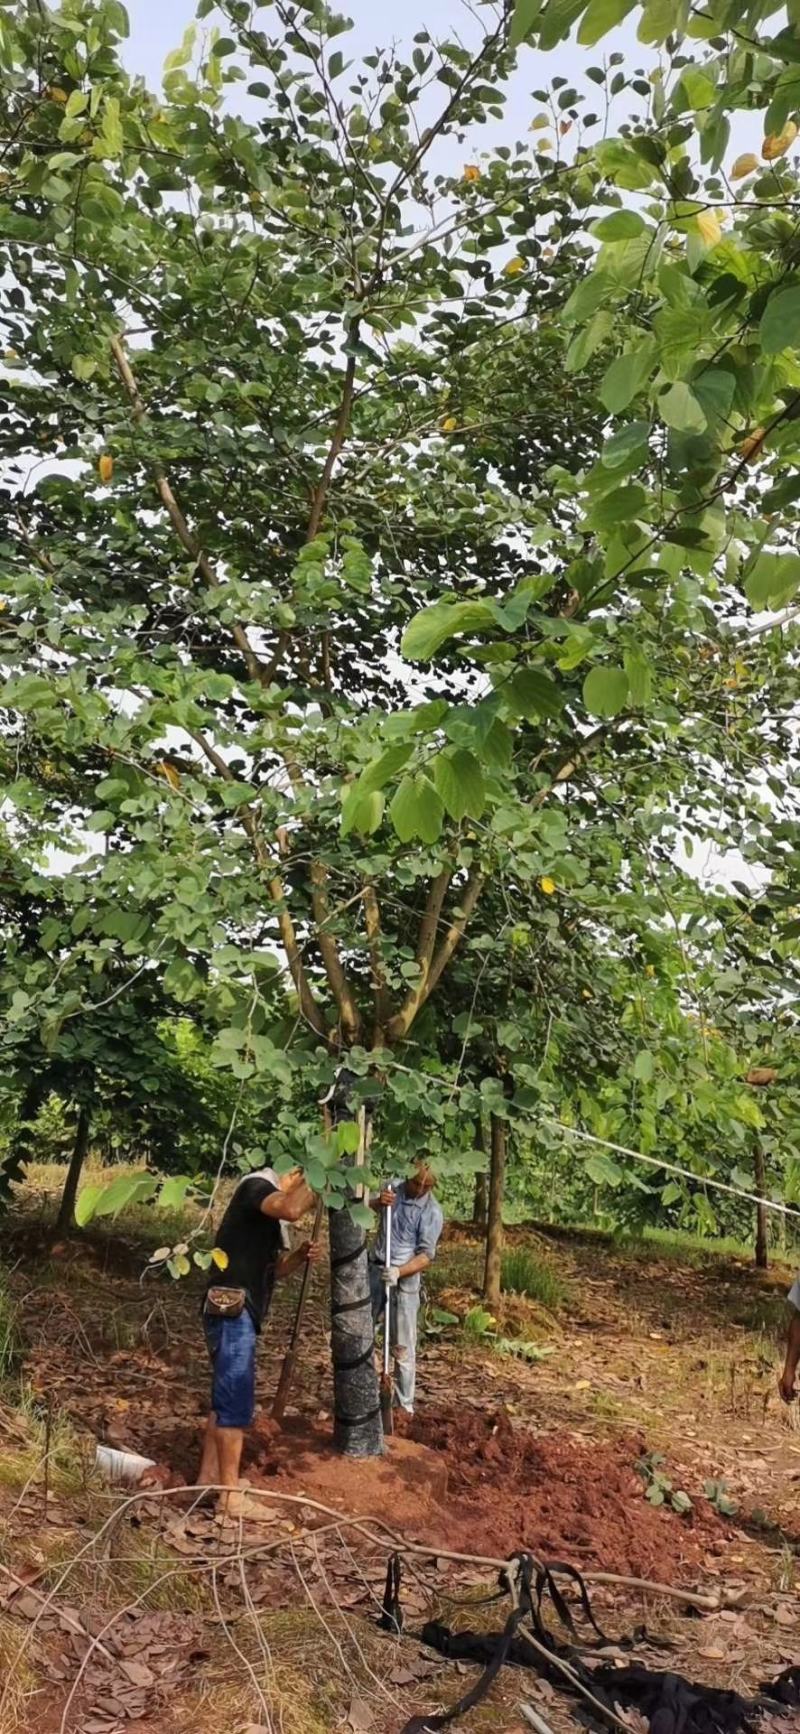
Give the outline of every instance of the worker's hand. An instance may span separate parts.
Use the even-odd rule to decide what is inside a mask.
[[[380,1192],[379,1200],[381,1207],[393,1207],[396,1201],[396,1195],[394,1191],[389,1188],[386,1188]]]
[[[796,1379],[796,1374],[785,1366],[778,1382],[779,1393],[784,1403],[791,1404],[797,1396]]]
[[[303,1179],[303,1170],[298,1166],[290,1170],[286,1177],[288,1189],[292,1189],[301,1183]]]
[[[393,1266],[383,1268],[381,1275],[384,1286],[397,1287],[400,1277],[400,1271],[399,1267]]]
[[[320,1241],[306,1240],[301,1245],[299,1249],[299,1254],[302,1260],[312,1265],[314,1265],[319,1262],[323,1254],[323,1249]]]

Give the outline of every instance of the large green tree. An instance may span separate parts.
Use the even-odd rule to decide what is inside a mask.
[[[529,147],[479,155],[479,125],[500,113],[513,53],[502,8],[470,49],[420,33],[411,51],[347,65],[345,23],[320,4],[257,8],[229,0],[224,33],[203,23],[169,60],[161,98],[127,77],[118,48],[127,23],[119,0],[69,0],[56,12],[13,4],[2,11],[4,227],[0,258],[11,286],[2,432],[8,471],[1,636],[9,803],[21,852],[57,842],[83,859],[63,877],[73,917],[58,941],[48,982],[18,1006],[59,1029],[63,967],[90,951],[101,979],[116,959],[96,955],[104,907],[130,916],[118,949],[190,1005],[212,982],[231,1007],[216,1046],[243,1085],[265,1076],[295,1091],[279,1135],[331,1204],[337,1438],[346,1451],[380,1449],[363,1237],[364,1218],[339,1159],[355,1139],[312,1132],[313,1100],[341,1057],[386,1108],[412,1103],[431,1125],[476,1105],[469,1086],[445,1089],[415,1049],[415,1027],[456,959],[493,945],[491,886],[586,885],[593,847],[582,841],[635,759],[650,769],[653,792],[639,818],[665,856],[686,806],[700,834],[757,822],[751,764],[783,751],[790,694],[766,636],[755,647],[777,721],[770,731],[751,707],[732,720],[725,684],[743,603],[791,596],[796,568],[747,466],[766,449],[777,467],[791,448],[794,361],[779,344],[794,305],[785,211],[794,184],[779,159],[722,242],[713,199],[693,169],[694,144],[721,158],[726,107],[763,89],[760,63],[730,73],[713,43],[702,72],[670,43],[643,122],[591,147],[576,91],[557,92],[558,151],[537,131]],[[550,46],[585,8],[526,0],[512,26]],[[449,178],[436,169],[439,141],[469,136],[461,171]],[[582,34],[591,41],[625,9],[592,0]],[[293,1025],[275,1017],[276,957],[293,997]],[[239,79],[249,81],[246,114],[233,101]],[[564,793],[586,786],[577,816]],[[661,29],[648,8],[645,39]]]

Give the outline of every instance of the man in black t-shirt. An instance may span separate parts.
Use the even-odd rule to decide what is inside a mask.
[[[245,1429],[252,1423],[255,1404],[255,1358],[257,1339],[268,1311],[276,1278],[283,1278],[318,1256],[319,1247],[307,1240],[294,1253],[286,1250],[285,1225],[299,1221],[310,1208],[314,1196],[298,1169],[280,1177],[268,1168],[252,1173],[237,1185],[218,1230],[215,1249],[226,1255],[225,1269],[211,1272],[203,1305],[204,1328],[212,1366],[212,1397],[197,1484],[231,1490],[222,1495],[222,1510],[231,1517],[245,1514],[243,1505],[236,1495]]]

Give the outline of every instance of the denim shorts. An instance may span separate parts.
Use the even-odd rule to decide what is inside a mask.
[[[212,1393],[211,1404],[219,1427],[243,1429],[252,1424],[255,1408],[255,1366],[257,1333],[249,1312],[246,1308],[237,1318],[205,1317],[203,1321],[206,1340],[212,1365]]]

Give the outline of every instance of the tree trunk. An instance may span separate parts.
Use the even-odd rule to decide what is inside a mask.
[[[483,1232],[486,1226],[487,1208],[487,1175],[485,1170],[476,1174],[473,1207],[472,1221],[475,1228]],[[485,1141],[482,1120],[478,1116],[475,1126],[474,1146],[476,1150],[485,1153]]]
[[[56,1224],[56,1232],[60,1234],[67,1233],[73,1225],[78,1186],[85,1159],[88,1152],[91,1123],[91,1110],[88,1103],[82,1103],[79,1109],[74,1146],[64,1186]]]
[[[506,1122],[493,1114],[491,1118],[491,1161],[489,1183],[485,1269],[483,1294],[487,1303],[493,1310],[499,1306],[501,1295],[501,1273],[503,1242],[503,1227],[502,1214],[507,1144],[507,1131]]]
[[[334,1446],[344,1455],[360,1458],[382,1455],[384,1446],[378,1378],[375,1362],[374,1333],[365,1229],[354,1222],[346,1208],[329,1211],[331,1290],[331,1342],[334,1395]],[[346,1102],[346,1082],[325,1117],[327,1127],[356,1117]],[[359,1115],[361,1137],[355,1167],[363,1166],[367,1131],[364,1114]],[[354,1199],[363,1195],[356,1184],[351,1189]]]
[[[49,1093],[49,1078],[46,1072],[32,1079],[27,1085],[20,1104],[17,1127],[10,1144],[8,1153],[0,1168],[0,1210],[8,1205],[12,1186],[21,1179],[32,1153],[35,1120],[44,1101]]]
[[[768,1231],[767,1210],[764,1204],[757,1204],[756,1209],[755,1263],[757,1268],[766,1270],[769,1264],[768,1249]],[[766,1169],[762,1145],[757,1141],[754,1147],[754,1163],[755,1189],[758,1196],[763,1198],[765,1194],[766,1180]]]

